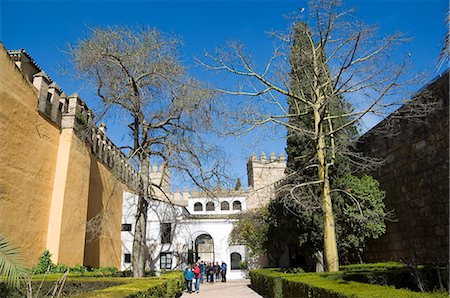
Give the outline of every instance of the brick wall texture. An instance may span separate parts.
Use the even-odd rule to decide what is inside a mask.
[[[374,175],[379,181],[382,189],[386,190],[386,210],[395,209],[396,222],[387,222],[386,233],[381,237],[368,243],[364,256],[365,261],[408,260],[413,257],[420,262],[448,262],[449,252],[449,129],[448,125],[449,77],[448,71],[429,84],[420,92],[417,100],[422,100],[420,94],[427,92],[440,103],[440,107],[430,114],[425,121],[420,123],[402,120],[395,135],[378,133],[393,120],[388,118],[366,134],[364,138],[363,147],[365,152],[372,156],[386,158],[384,165],[378,168]]]

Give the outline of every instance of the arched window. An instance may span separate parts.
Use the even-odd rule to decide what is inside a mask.
[[[242,259],[241,255],[239,253],[233,252],[235,253],[231,253],[231,270],[235,270],[240,269],[240,263]]]
[[[206,205],[206,211],[214,211],[215,209],[214,203],[212,202],[208,202]]]
[[[233,204],[233,210],[242,210],[242,206],[240,201],[234,201]]]
[[[203,207],[202,203],[198,202],[197,201],[194,205],[194,211],[203,211]]]
[[[221,204],[221,210],[229,210],[230,208],[229,203],[225,201],[224,200]]]

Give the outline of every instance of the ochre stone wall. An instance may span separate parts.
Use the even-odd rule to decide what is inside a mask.
[[[387,222],[386,233],[378,239],[369,242],[365,252],[365,260],[369,261],[402,260],[409,260],[413,257],[420,262],[448,262],[449,252],[449,139],[448,113],[449,91],[448,85],[449,78],[448,72],[429,85],[422,94],[431,90],[432,96],[440,102],[440,108],[427,117],[425,123],[413,123],[409,121],[402,121],[398,133],[392,137],[387,137],[376,133],[388,123],[382,123],[366,135],[364,146],[366,152],[373,156],[387,158],[386,162],[374,175],[379,181],[382,189],[386,190],[386,210],[395,209],[396,222]]]
[[[84,261],[86,265],[94,267],[121,267],[121,248],[122,250],[121,237],[122,206],[123,194],[127,187],[119,181],[103,164],[98,161],[94,155],[91,155],[89,190],[89,197],[87,219],[89,223],[87,228]]]
[[[88,146],[78,138],[72,129],[63,129],[61,133],[60,144],[60,151],[68,151],[67,159],[58,157],[57,164],[57,170],[55,176],[55,187],[59,180],[65,179],[59,182],[63,189],[53,192],[52,204],[59,201],[60,209],[52,210],[49,224],[49,235],[48,239],[49,243],[55,239],[59,239],[55,246],[47,246],[54,254],[54,260],[59,263],[65,264],[69,266],[73,266],[77,264],[83,264],[85,236],[86,230],[86,222],[89,188],[90,166],[90,154]],[[55,226],[52,221],[59,221],[59,233],[50,234]]]
[[[58,128],[39,115],[37,111],[37,90],[24,78],[0,43],[0,168],[0,191],[1,195],[0,204],[0,233],[6,236],[26,254],[26,263],[30,265],[35,263],[46,247],[47,231],[57,153],[60,133]]]
[[[0,43],[0,167],[0,234],[7,236],[10,241],[21,249],[28,266],[34,265],[45,249],[50,249],[54,262],[71,266],[78,264],[120,268],[121,256],[121,224],[123,191],[130,189],[121,181],[133,179],[135,174],[130,167],[126,168],[119,150],[95,127],[91,136],[97,142],[93,145],[91,139],[85,140],[79,137],[76,130],[81,127],[74,122],[76,112],[80,110],[80,100],[73,96],[69,97],[67,103],[72,102],[66,114],[62,113],[64,127],[62,128],[49,117],[38,112],[39,91],[29,81],[33,73],[28,74],[28,82]],[[93,234],[91,227],[97,225],[97,233]]]

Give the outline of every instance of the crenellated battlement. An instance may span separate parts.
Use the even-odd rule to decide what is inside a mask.
[[[134,167],[130,165],[126,156],[106,135],[106,125],[101,124],[100,127],[94,126],[90,127],[88,142],[91,148],[91,152],[101,161],[112,170],[114,174],[128,185],[133,190],[137,188],[139,179],[138,173]]]
[[[251,155],[248,162],[256,163],[255,162],[265,163],[282,162],[284,163],[286,161],[286,157],[282,152],[278,157],[273,151],[270,155],[268,159],[267,156],[263,151],[260,156],[258,156],[254,153]]]
[[[22,73],[25,78],[35,89],[38,99],[37,109],[42,116],[61,129],[73,129],[81,139],[85,140],[89,146],[92,153],[115,174],[118,178],[124,182],[132,189],[136,189],[138,182],[138,174],[135,168],[131,166],[126,156],[106,135],[106,126],[103,122],[98,128],[93,121],[94,115],[85,102],[81,99],[77,93],[67,96],[63,91],[39,66],[25,50],[22,49],[8,52],[11,58]]]
[[[267,203],[270,199],[274,197],[274,186],[279,180],[283,179],[286,166],[286,157],[282,152],[278,157],[275,153],[271,153],[268,159],[265,153],[263,153],[259,156],[252,154],[247,162],[247,173],[249,190],[250,196],[249,194],[248,204],[249,208],[257,207]]]

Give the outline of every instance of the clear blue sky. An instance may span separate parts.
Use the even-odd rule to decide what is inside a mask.
[[[95,106],[97,98],[81,83],[72,80],[59,71],[58,67],[68,63],[62,51],[68,42],[73,43],[86,35],[86,26],[129,25],[148,25],[156,27],[162,31],[179,35],[185,43],[181,51],[185,63],[203,79],[214,81],[213,74],[203,72],[194,64],[192,56],[201,55],[204,50],[213,50],[216,46],[220,46],[230,39],[238,39],[245,42],[256,57],[267,55],[273,47],[264,32],[274,29],[278,30],[287,29],[289,21],[284,16],[307,5],[306,1],[295,0],[287,1],[187,1],[40,1],[0,0],[0,39],[7,49],[25,48],[42,68],[68,93],[78,92],[90,106]],[[359,1],[347,1],[346,6],[356,8],[358,16],[367,23],[377,25],[382,35],[399,31],[414,38],[403,50],[411,54],[415,66],[414,71],[427,70],[429,80],[436,75],[436,62],[446,29],[444,20],[448,5],[447,0],[407,0],[387,1],[363,0]],[[221,141],[229,155],[232,172],[246,184],[246,159],[253,152],[283,152],[285,147],[284,132],[280,131],[277,138],[258,141],[252,135],[233,140]],[[117,129],[118,124],[108,123],[110,136],[118,145],[124,141],[121,131]]]

